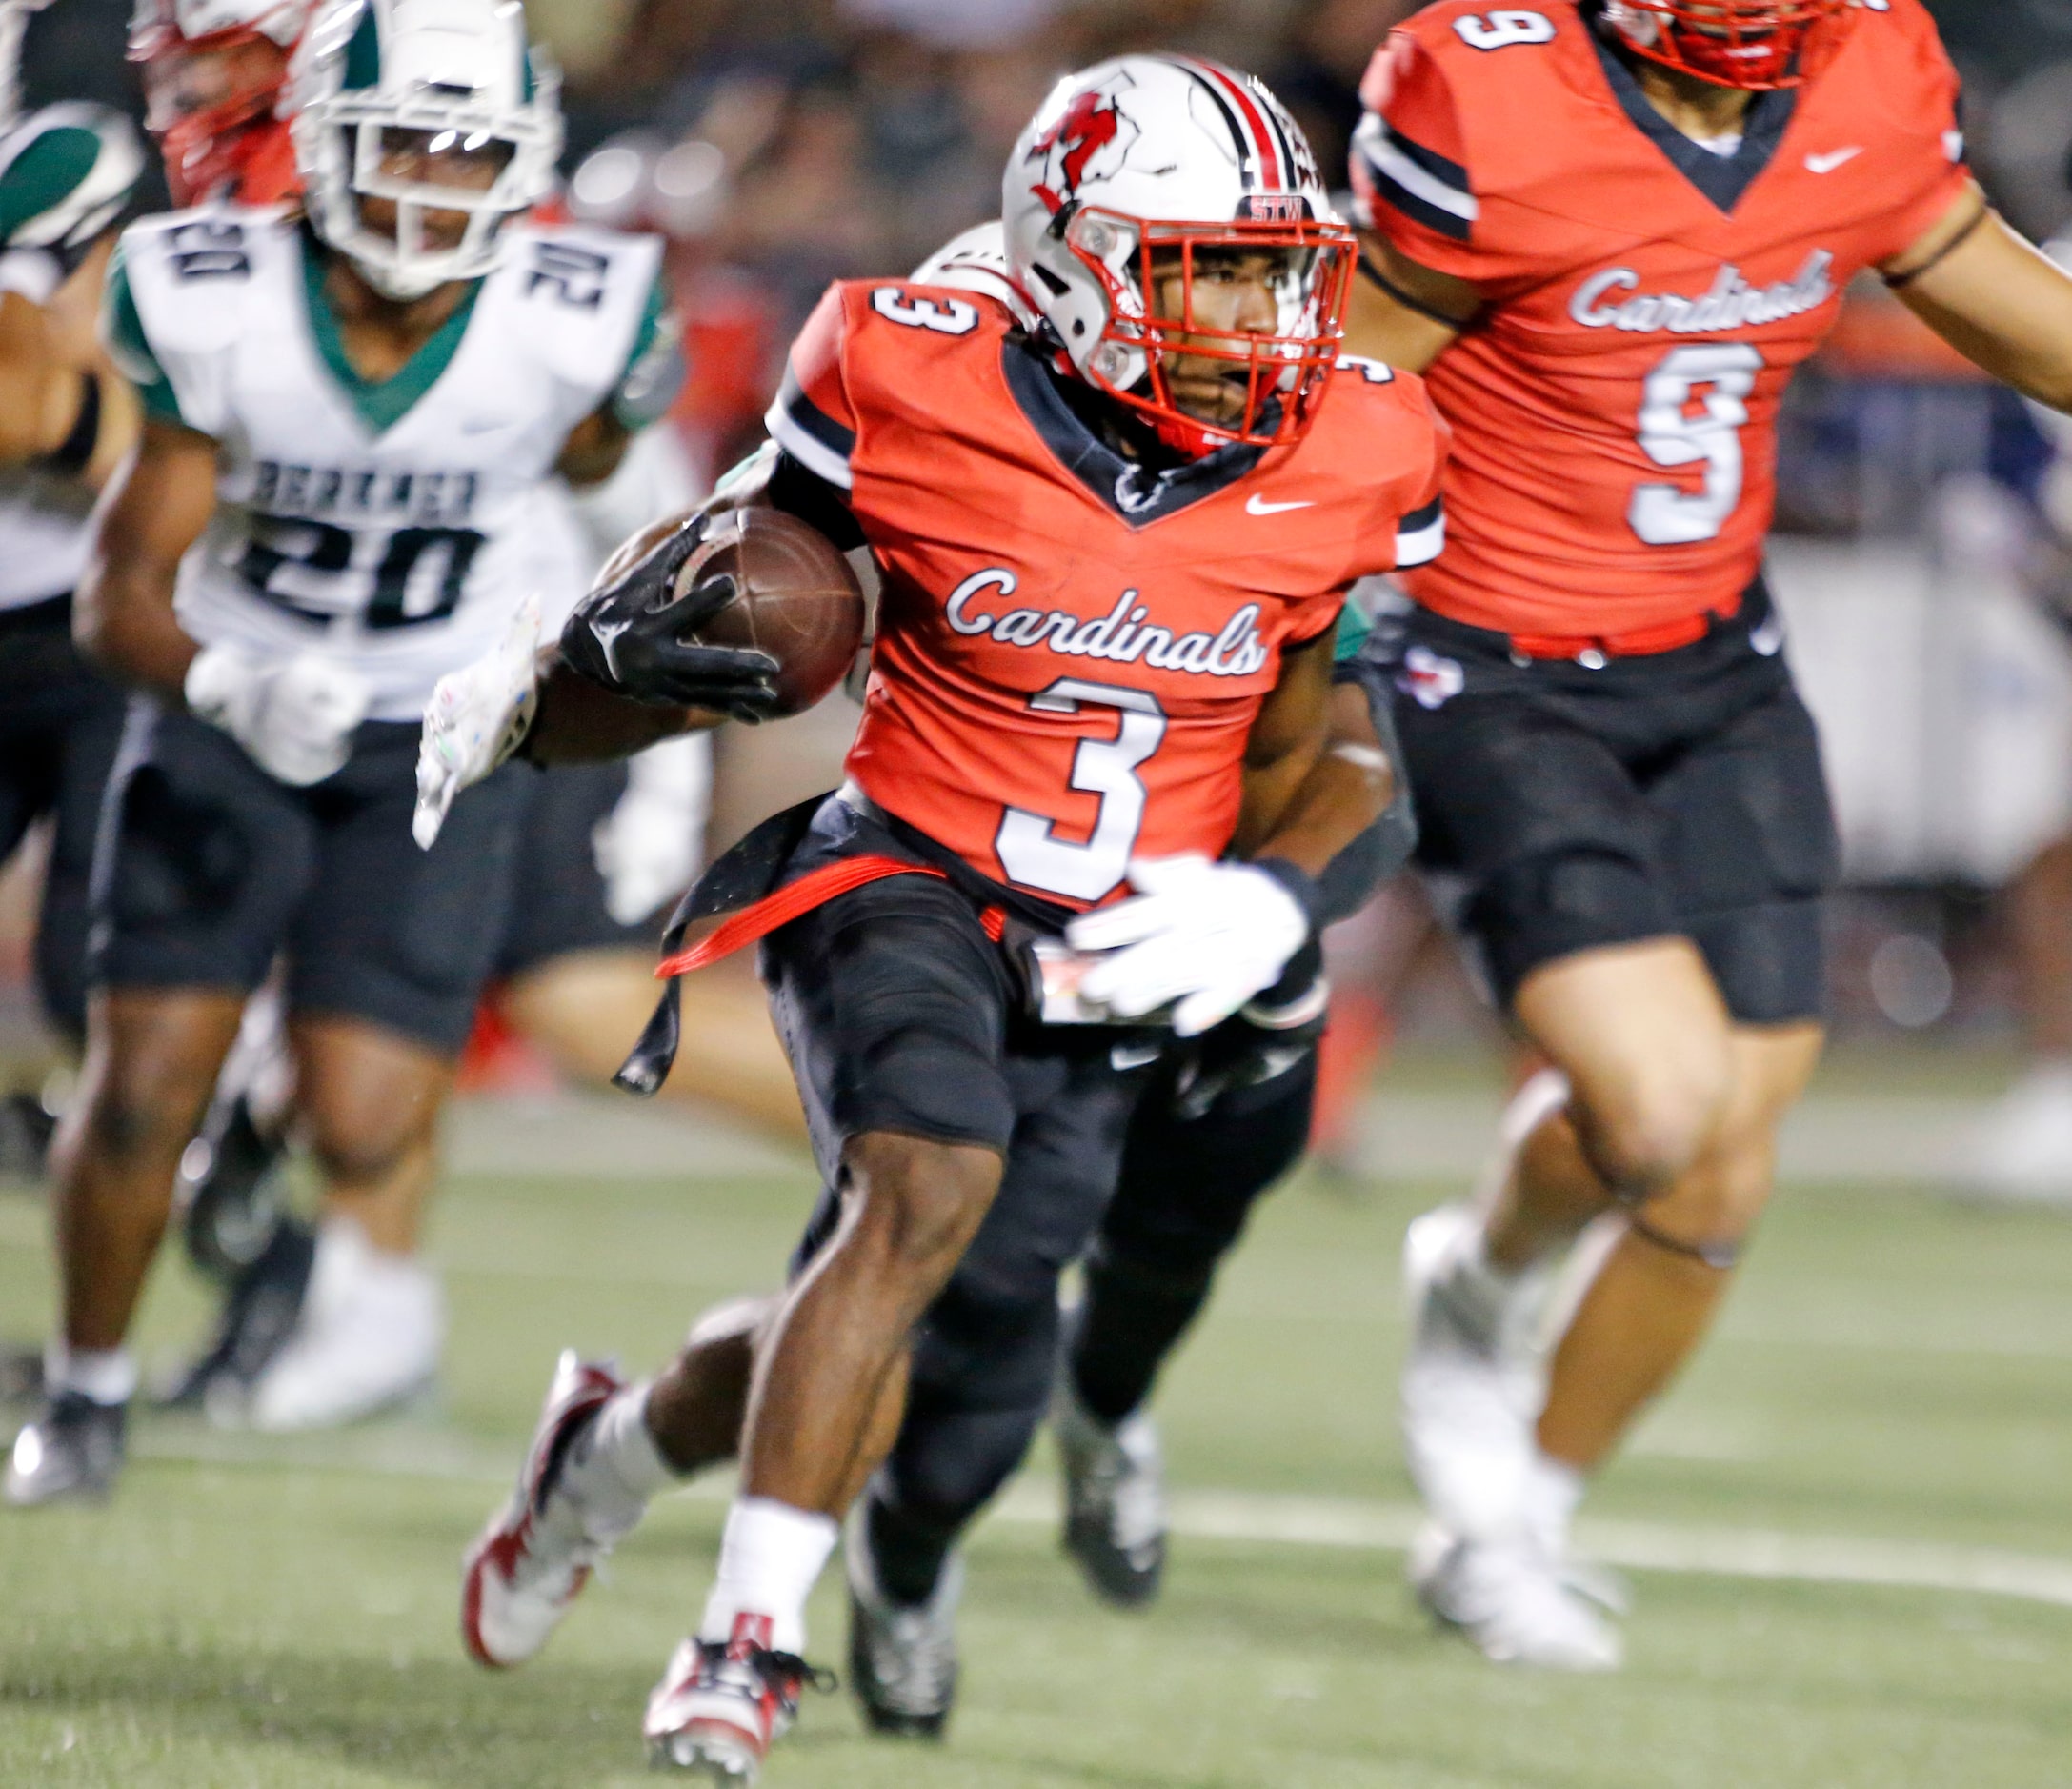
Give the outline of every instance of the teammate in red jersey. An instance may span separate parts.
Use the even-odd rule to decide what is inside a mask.
[[[1033,330],[952,287],[862,280],[835,287],[794,348],[756,494],[874,553],[885,582],[866,710],[840,794],[765,825],[707,884],[775,888],[736,936],[770,923],[762,959],[831,1191],[807,1236],[794,1286],[759,1348],[736,1498],[706,1617],[650,1699],[646,1732],[662,1761],[753,1778],[804,1683],[802,1606],[849,1506],[883,1458],[893,1489],[852,1532],[850,1573],[863,1652],[897,1622],[939,1636],[956,1578],[950,1543],[1022,1457],[1056,1362],[1056,1278],[1098,1224],[1147,1069],[1167,1048],[1270,991],[1309,937],[1332,860],[1378,816],[1386,787],[1357,755],[1326,752],[1335,623],[1352,581],[1438,552],[1442,434],[1417,379],[1337,352],[1352,236],[1333,218],[1300,135],[1261,86],[1212,64],[1157,56],[1121,59],[1060,83],[1015,151],[1003,186],[1010,265],[1040,315]],[[695,1452],[702,1390],[680,1372],[625,1390],[572,1360],[556,1383],[517,1498],[471,1557],[464,1626],[478,1658],[514,1663],[540,1646],[592,1560]],[[665,601],[696,524],[592,598],[562,638],[565,659],[618,693],[696,702],[701,689],[639,668],[704,651],[673,644],[720,590]],[[427,733],[427,795],[491,758],[505,705],[455,689]],[[1110,1024],[1046,1023],[1036,957],[1087,952],[1078,991]],[[541,756],[564,749],[552,680],[533,737]],[[902,1654],[916,1672],[955,1669],[934,1643]]]
[[[129,56],[142,67],[149,129],[161,144],[169,188],[176,207],[183,209],[226,195],[245,204],[271,205],[294,196],[298,183],[287,126],[275,115],[287,80],[290,57],[307,24],[311,0],[140,0],[130,29]]]
[[[1417,1329],[1402,1395],[1411,1466],[1434,1520],[1411,1565],[1423,1598],[1494,1657],[1592,1669],[1618,1662],[1619,1636],[1567,1587],[1565,1533],[1587,1478],[1697,1344],[1771,1186],[1776,1124],[1805,1085],[1821,1045],[1821,904],[1838,860],[1813,724],[1795,694],[1760,563],[1775,489],[1777,407],[1791,373],[1829,331],[1848,281],[1869,269],[1979,365],[2053,407],[2072,405],[2072,283],[1993,215],[1963,168],[1957,82],[1921,0],[1564,0],[1499,10],[1445,0],[1396,30],[1373,62],[1354,165],[1369,231],[1353,342],[1397,366],[1429,370],[1433,399],[1454,427],[1447,556],[1407,579],[1418,607],[1390,652],[1427,865],[1463,884],[1463,920],[1514,1022],[1555,1066],[1522,1092],[1504,1128],[1509,1159],[1490,1199],[1420,1217],[1405,1248]],[[1542,1367],[1531,1345],[1555,1258],[1587,1223],[1619,1212],[1624,1230]]]

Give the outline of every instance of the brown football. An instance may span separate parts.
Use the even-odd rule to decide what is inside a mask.
[[[707,578],[723,573],[734,577],[736,593],[690,636],[706,645],[755,648],[777,660],[778,716],[795,714],[816,704],[847,675],[862,642],[865,615],[862,592],[847,560],[817,530],[787,513],[767,508],[748,508],[720,514],[677,575],[675,590],[685,593]]]

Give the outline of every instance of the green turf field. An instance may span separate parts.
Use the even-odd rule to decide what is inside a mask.
[[[1500,1673],[1427,1630],[1401,1589],[1397,1543],[1408,1519],[1389,1417],[1397,1332],[1394,1248],[1418,1189],[1355,1201],[1299,1181],[1276,1199],[1162,1399],[1182,1524],[1164,1602],[1146,1618],[1096,1608],[1057,1553],[1038,1471],[974,1544],[962,1703],[945,1749],[867,1741],[843,1699],[815,1700],[765,1779],[774,1789],[1191,1789],[1269,1783],[1299,1789],[1989,1789],[2072,1782],[2072,1220],[1963,1211],[1916,1195],[1796,1191],[1783,1198],[1713,1349],[1592,1502],[1597,1550],[1639,1569],[1625,1675],[1583,1682]],[[146,1425],[120,1498],[108,1511],[0,1512],[0,1784],[175,1789],[578,1788],[646,1781],[636,1732],[642,1698],[701,1599],[722,1507],[714,1491],[663,1503],[537,1665],[502,1678],[471,1668],[453,1638],[457,1556],[512,1471],[555,1351],[565,1341],[651,1363],[704,1301],[773,1280],[806,1193],[797,1178],[762,1183],[459,1182],[436,1228],[454,1299],[451,1377],[441,1412],[344,1436],[271,1447],[173,1424]],[[0,1331],[35,1335],[49,1307],[39,1209],[0,1196]],[[153,1292],[149,1338],[163,1344],[193,1319],[193,1298],[168,1274]],[[814,1649],[838,1660],[841,1614],[823,1590]]]

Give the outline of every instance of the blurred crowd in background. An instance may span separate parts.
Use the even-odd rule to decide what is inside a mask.
[[[1835,1015],[1840,1033],[1941,1030],[2002,1038],[2023,1027],[2040,1055],[2063,1061],[2065,1150],[2072,1159],[2072,480],[2044,424],[1971,371],[1874,283],[1852,293],[1842,330],[1792,399],[1776,577],[1809,697],[1823,722],[1852,869],[1853,892],[1836,907]],[[711,477],[755,442],[790,335],[830,278],[909,269],[958,230],[995,214],[1004,152],[1058,72],[1126,49],[1179,46],[1260,72],[1304,123],[1324,167],[1342,171],[1366,62],[1413,0],[528,0],[533,27],[564,67],[568,118],[567,205],[578,216],[666,234],[694,372],[674,417],[694,464]],[[1972,163],[2011,219],[2041,241],[2072,225],[2072,0],[1928,0],[1965,78]],[[1475,1002],[1411,892],[1393,895],[1359,948],[1400,1029],[1454,1039],[1480,1026]],[[120,54],[130,0],[70,0],[32,31],[23,69],[27,101],[92,96],[136,109],[133,75]],[[801,728],[755,750],[824,751],[829,732]],[[0,937],[0,981],[19,972],[17,942]]]

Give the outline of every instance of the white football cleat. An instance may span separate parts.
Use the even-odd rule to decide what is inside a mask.
[[[577,1500],[559,1487],[572,1444],[625,1384],[612,1366],[582,1361],[573,1350],[563,1351],[514,1491],[506,1506],[493,1517],[464,1558],[461,1633],[468,1654],[488,1668],[507,1668],[527,1661],[540,1650],[612,1544],[590,1532]]]
[[[794,1655],[774,1652],[767,1644],[773,1627],[769,1618],[745,1614],[735,1617],[732,1638],[725,1643],[688,1638],[679,1645],[647,1704],[643,1728],[654,1765],[697,1772],[717,1783],[746,1789],[754,1783],[771,1745],[791,1728],[804,1688],[833,1688],[833,1680]]]
[[[296,1330],[257,1378],[238,1408],[212,1403],[211,1416],[272,1433],[345,1425],[407,1401],[430,1388],[436,1377],[446,1328],[442,1294],[436,1276],[416,1258],[390,1256],[373,1249],[356,1224],[332,1217],[322,1225],[307,1298]]]
[[[1416,1538],[1408,1561],[1408,1576],[1420,1603],[1438,1620],[1459,1631],[1493,1662],[1581,1673],[1618,1671],[1623,1661],[1622,1637],[1571,1585],[1561,1568],[1522,1541],[1508,1544],[1463,1540],[1428,1522]]]
[[[1992,1107],[1967,1142],[1957,1176],[1961,1191],[1970,1196],[2004,1202],[2072,1207],[2072,1063],[2047,1060],[2033,1064]]]
[[[1420,1216],[1406,1230],[1403,1266],[1411,1341],[1401,1378],[1401,1418],[1409,1470],[1427,1509],[1449,1533],[1480,1536],[1509,1535],[1519,1528],[1536,1418],[1544,1391],[1533,1330],[1549,1279],[1538,1270],[1511,1280],[1498,1277],[1479,1262],[1480,1217],[1464,1206],[1449,1204]]]

